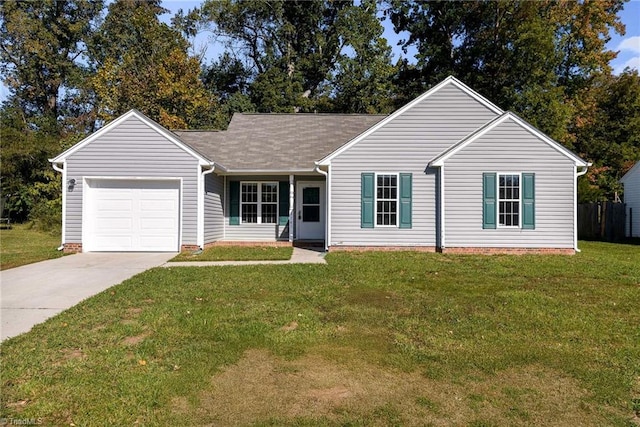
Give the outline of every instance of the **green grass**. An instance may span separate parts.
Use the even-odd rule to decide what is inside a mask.
[[[49,259],[61,257],[63,254],[55,248],[60,247],[60,236],[55,234],[40,232],[31,228],[29,224],[13,224],[11,229],[0,229],[0,270],[8,269],[19,266]]]
[[[213,246],[199,253],[187,252],[182,252],[169,261],[240,261],[263,260],[287,260],[291,258],[293,249],[289,246],[280,246],[276,247],[270,246]]]
[[[583,252],[572,256],[472,256],[406,252],[328,253],[328,265],[279,265],[152,269],[92,298],[0,346],[2,361],[1,418],[41,418],[45,425],[253,425],[257,426],[366,425],[594,425],[634,426],[640,420],[640,246],[582,242]]]

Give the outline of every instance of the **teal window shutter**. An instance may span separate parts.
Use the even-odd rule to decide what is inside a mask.
[[[279,225],[284,227],[288,223],[289,217],[289,183],[286,181],[279,181],[279,201],[278,205],[279,215]]]
[[[400,187],[399,191],[400,197],[400,215],[399,228],[412,228],[412,173],[399,173],[400,181]]]
[[[535,229],[535,173],[522,173],[522,229]]]
[[[496,209],[496,173],[483,173],[483,229],[495,229],[496,227],[497,214]]]
[[[229,196],[230,204],[229,221],[229,225],[240,225],[240,181],[230,181],[230,192]]]
[[[373,228],[374,226],[374,173],[361,173],[361,228]]]

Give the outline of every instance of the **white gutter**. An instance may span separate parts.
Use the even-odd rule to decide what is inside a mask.
[[[295,179],[293,174],[289,174],[289,210],[288,214],[289,218],[289,234],[288,238],[289,242],[294,242],[294,231],[295,213],[294,215],[295,209],[294,205],[295,199],[294,195],[295,189]]]
[[[441,251],[445,251],[445,189],[445,166],[446,165],[442,164],[439,169],[440,169],[440,204],[441,234],[440,239],[441,237],[440,245]]]
[[[211,163],[211,168],[207,170],[201,171],[201,178],[198,183],[198,220],[197,239],[197,243],[200,248],[204,250],[204,193],[206,189],[205,176],[215,171],[216,167],[216,163]]]
[[[66,169],[64,166],[64,161],[62,164],[63,168],[58,167],[56,163],[52,162],[52,166],[54,170],[61,173],[61,179],[62,183],[61,187],[62,197],[62,216],[61,239],[61,245],[56,249],[59,251],[63,250],[65,241],[66,231],[66,189],[67,182],[66,175],[67,177]]]
[[[325,251],[328,251],[329,245],[330,234],[331,220],[331,186],[330,175],[328,171],[326,172],[320,169],[320,164],[316,161],[314,170],[318,173],[325,176],[325,181],[326,205],[325,212],[326,210],[325,241]],[[329,162],[328,169],[330,172],[331,165]]]

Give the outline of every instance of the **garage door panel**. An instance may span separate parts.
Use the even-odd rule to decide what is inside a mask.
[[[140,210],[146,214],[144,215],[149,215],[162,214],[166,212],[172,211],[176,208],[176,204],[173,200],[154,199],[150,200],[140,200]]]
[[[94,251],[177,251],[179,244],[179,181],[123,180],[100,180],[88,180],[89,188],[87,199],[89,205],[87,211],[91,217],[87,220],[86,243],[87,250]]]
[[[112,197],[114,198],[104,197],[108,195],[99,191],[99,197],[96,201],[96,212],[98,215],[103,214],[109,212],[131,212],[133,208],[133,203],[131,199],[123,199],[120,197]]]
[[[102,217],[98,216],[96,218],[94,230],[96,235],[102,236],[112,234],[118,234],[131,235],[131,231],[133,228],[133,221],[131,218],[123,217]]]

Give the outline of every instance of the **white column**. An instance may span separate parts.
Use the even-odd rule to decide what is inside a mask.
[[[294,237],[294,217],[295,219],[294,194],[295,189],[294,186],[294,175],[290,174],[289,177],[289,241],[293,243]]]

